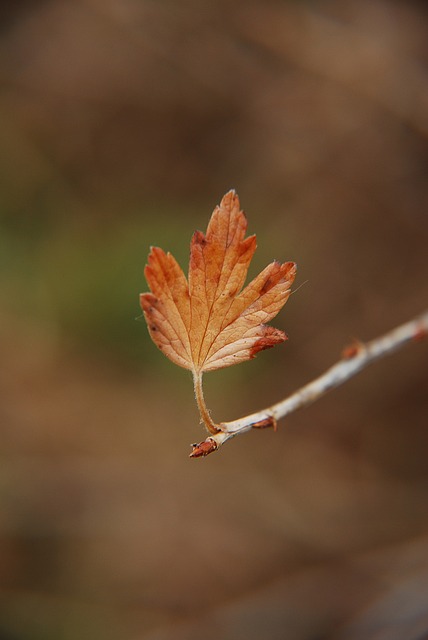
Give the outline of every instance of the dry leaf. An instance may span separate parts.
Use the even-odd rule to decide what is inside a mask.
[[[145,273],[151,292],[141,294],[140,300],[152,340],[172,361],[198,375],[204,372],[221,368],[253,358],[260,351],[287,340],[285,333],[266,324],[276,315],[288,299],[297,267],[292,261],[281,264],[275,261],[268,266],[242,290],[250,263],[256,247],[256,236],[245,237],[247,222],[245,214],[241,211],[237,194],[232,190],[226,194],[213,213],[205,235],[197,230],[192,237],[188,281],[173,256],[156,247],[151,249]]]

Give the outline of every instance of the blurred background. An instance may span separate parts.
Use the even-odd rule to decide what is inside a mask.
[[[207,401],[217,421],[234,419],[281,399],[331,366],[351,339],[369,340],[418,314],[427,306],[428,186],[428,16],[425,2],[373,1],[197,0],[24,0],[2,4],[0,12],[0,358],[0,497],[0,640],[152,640],[264,638],[310,640],[326,638],[405,640],[428,638],[428,588],[427,343],[416,344],[379,363],[311,407],[286,419],[277,431],[256,431],[235,440],[205,460],[188,460],[189,443],[203,439],[189,373],[172,365],[151,343],[138,306],[138,294],[147,289],[143,271],[150,244],[170,250],[186,270],[190,237],[195,229],[205,229],[213,207],[230,187],[236,188],[259,246],[250,271],[252,277],[274,258],[298,262],[298,289],[273,324],[289,333],[289,343],[260,354],[257,360],[205,376]]]

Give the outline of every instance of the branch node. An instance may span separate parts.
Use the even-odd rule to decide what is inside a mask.
[[[353,338],[351,342],[343,348],[341,355],[342,359],[347,360],[351,359],[359,355],[361,355],[366,348],[364,344],[359,340],[357,338]]]
[[[270,415],[265,418],[256,422],[251,425],[252,428],[263,429],[271,427],[273,427],[273,428],[276,433],[277,429],[277,422],[274,417],[275,416]]]
[[[427,337],[428,335],[428,331],[426,326],[421,322],[416,328],[416,330],[413,339],[417,342],[421,341]]]

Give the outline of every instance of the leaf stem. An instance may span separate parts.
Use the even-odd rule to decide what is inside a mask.
[[[198,408],[201,416],[201,420],[205,425],[208,431],[212,434],[217,434],[221,429],[216,425],[212,419],[209,411],[206,405],[203,392],[202,379],[202,372],[198,371],[193,371],[193,376],[195,396]]]

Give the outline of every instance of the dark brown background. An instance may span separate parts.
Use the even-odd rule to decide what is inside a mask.
[[[192,231],[205,228],[213,207],[230,187],[236,187],[260,246],[251,269],[252,276],[274,258],[298,261],[298,289],[274,323],[290,335],[290,343],[259,355],[256,361],[206,376],[208,401],[217,420],[233,419],[278,400],[331,365],[351,338],[370,339],[419,313],[427,306],[428,186],[428,26],[425,3],[359,0],[341,2],[85,0],[32,1],[2,4],[0,50],[0,166],[1,422],[0,509],[1,638],[7,640],[147,640],[271,638],[313,640],[322,638],[416,640],[428,635],[428,588],[427,343],[414,345],[378,364],[310,408],[290,417],[277,432],[249,433],[203,461],[188,460],[189,444],[202,438],[189,375],[168,362],[151,344],[138,307],[138,293],[146,289],[142,272],[151,243],[172,251],[185,268]]]

